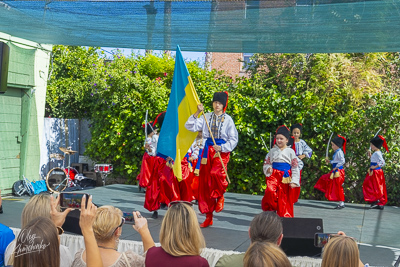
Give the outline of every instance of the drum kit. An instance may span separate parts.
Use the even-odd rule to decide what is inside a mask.
[[[46,183],[49,190],[53,192],[60,192],[64,190],[68,187],[79,186],[80,184],[84,184],[86,177],[82,174],[78,172],[78,170],[70,166],[70,156],[78,152],[73,150],[72,151],[71,147],[65,148],[64,146],[59,148],[65,155],[56,153],[50,154],[50,158],[57,160],[63,160],[63,164],[62,167],[55,167],[49,171],[46,177]],[[94,167],[96,173],[100,173],[104,187],[106,178],[113,170],[113,164],[96,164]],[[64,167],[65,160],[65,156],[68,156],[68,166]]]
[[[67,148],[63,147],[58,148],[64,153],[64,155],[56,153],[50,154],[50,158],[57,160],[63,160],[63,166],[54,168],[49,171],[46,177],[46,183],[49,190],[53,192],[59,192],[63,191],[67,187],[76,186],[75,177],[78,173],[76,169],[70,166],[70,156],[78,152],[73,150],[69,147]],[[64,167],[65,156],[68,156],[68,166]]]
[[[105,181],[109,173],[110,174],[113,170],[113,165],[111,164],[95,164],[94,169],[96,173],[100,173],[103,182],[103,186],[105,186]]]

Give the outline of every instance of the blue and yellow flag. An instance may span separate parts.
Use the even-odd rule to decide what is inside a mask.
[[[174,160],[173,171],[179,182],[182,180],[181,162],[196,137],[197,133],[189,131],[185,128],[185,124],[189,117],[197,111],[197,106],[200,102],[196,92],[191,78],[181,53],[179,46],[177,46],[176,55],[176,60],[170,97],[166,113],[161,130],[157,148],[157,152],[160,156],[165,157],[169,156]]]

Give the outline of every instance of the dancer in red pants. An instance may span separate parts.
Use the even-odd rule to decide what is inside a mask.
[[[387,202],[387,196],[385,178],[382,168],[385,164],[381,150],[382,144],[388,153],[389,151],[385,138],[380,135],[378,135],[371,140],[371,150],[374,151],[370,159],[370,167],[367,174],[363,184],[363,189],[364,197],[365,201],[370,202],[372,209],[378,209],[383,210],[384,206]]]
[[[238,142],[238,133],[233,120],[225,111],[228,103],[228,92],[215,92],[213,98],[213,112],[208,113],[198,119],[199,114],[204,110],[203,104],[199,104],[197,112],[189,117],[185,125],[186,129],[193,132],[203,131],[203,137],[207,139],[204,148],[199,177],[199,196],[198,203],[200,211],[206,214],[206,219],[199,227],[207,227],[213,224],[213,211],[218,212],[222,211],[224,204],[224,194],[228,185],[224,169],[227,170],[227,165],[229,161],[230,153],[236,146]],[[209,122],[210,132],[208,128],[205,119]],[[216,144],[213,143],[212,136],[214,137]],[[220,154],[221,158],[217,155]]]

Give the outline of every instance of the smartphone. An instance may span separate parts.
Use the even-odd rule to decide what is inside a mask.
[[[314,245],[315,247],[319,247],[321,248],[325,246],[325,245],[329,240],[332,234],[333,233],[315,233],[314,240]]]
[[[133,218],[133,213],[131,212],[123,212],[123,216],[125,219],[125,223],[128,224],[135,224],[134,217]]]
[[[86,198],[86,200],[88,200],[90,195],[86,193],[65,192],[64,192],[61,192],[59,198],[60,196],[60,207],[63,208],[71,208],[80,209],[81,207],[82,202],[82,198],[85,194]],[[87,201],[86,203],[86,208],[87,206]]]

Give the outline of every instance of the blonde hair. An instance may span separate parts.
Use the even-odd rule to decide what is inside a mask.
[[[322,262],[321,267],[358,267],[360,262],[359,256],[359,252],[357,244],[355,240],[349,237],[345,236],[336,236],[330,239],[326,246],[325,246],[322,258]]]
[[[112,206],[108,205],[107,206],[103,206],[97,209],[96,216],[95,220],[93,224],[93,229],[95,237],[97,241],[106,242],[112,239],[114,233],[116,229],[121,223],[122,218],[123,214],[121,210]]]
[[[50,210],[51,212],[50,195],[48,194],[38,194],[40,195],[35,195],[31,197],[27,204],[24,207],[21,216],[21,228],[23,228],[32,220],[38,217],[43,217],[51,219]]]
[[[260,266],[277,267],[290,267],[292,266],[289,260],[286,255],[276,244],[268,242],[253,242],[245,253],[243,262],[245,267],[256,267]]]
[[[205,248],[205,240],[199,226],[196,214],[192,207],[188,204],[182,203],[176,203],[168,209],[162,223],[160,233],[160,242],[164,251],[173,256],[200,255],[202,249]]]

